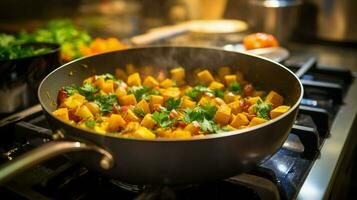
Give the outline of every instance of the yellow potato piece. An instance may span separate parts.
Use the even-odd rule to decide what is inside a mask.
[[[137,103],[136,99],[134,94],[130,94],[130,95],[121,96],[119,99],[119,101],[120,105],[125,106],[132,105],[136,105]]]
[[[271,103],[273,105],[273,109],[274,108],[283,104],[284,98],[278,94],[278,93],[274,91],[270,91],[265,100],[265,103]]]
[[[242,113],[238,113],[235,117],[234,115],[232,122],[231,121],[230,125],[235,128],[239,128],[244,125],[247,125],[249,122],[248,118]]]
[[[267,122],[268,120],[261,118],[257,117],[253,117],[251,121],[249,122],[249,126],[253,126]]]
[[[185,77],[185,72],[184,68],[180,67],[179,68],[175,68],[170,70],[171,76],[173,80],[183,80]]]
[[[270,117],[273,119],[283,114],[289,110],[290,108],[290,106],[281,105],[283,106],[279,106],[274,109],[270,112]]]
[[[209,85],[213,80],[214,82],[214,79],[211,73],[207,70],[204,70],[202,71],[197,74],[199,81],[205,84],[205,85]]]
[[[229,123],[231,116],[231,108],[226,105],[223,105],[219,107],[215,114],[214,118],[215,122],[216,122],[221,125],[225,125]]]
[[[132,74],[128,76],[127,84],[130,86],[140,86],[141,84],[141,79],[139,73],[135,73],[133,74]]]
[[[60,119],[65,121],[69,121],[68,109],[66,108],[60,108],[51,113],[55,116]]]
[[[148,115],[147,113],[141,122],[141,126],[143,126],[147,128],[152,129],[155,127],[156,123],[156,121],[152,119],[152,115],[149,112]]]
[[[140,127],[131,135],[134,135],[132,136],[136,138],[151,139],[155,139],[156,137],[157,136],[148,129],[144,127]]]
[[[135,107],[138,108],[142,109],[143,110],[145,114],[150,113],[150,111],[149,104],[145,101],[147,100],[142,99],[139,103],[137,103]]]
[[[147,76],[144,80],[143,85],[150,88],[154,88],[158,86],[159,86],[159,84],[157,80],[153,77],[151,76]]]
[[[123,119],[121,115],[117,114],[111,114],[111,115],[108,120],[108,130],[111,131],[117,131],[121,128],[125,128],[126,124],[127,124],[125,120]]]
[[[209,86],[210,89],[213,90],[220,90],[224,89],[224,84],[221,83],[216,81],[213,81]]]

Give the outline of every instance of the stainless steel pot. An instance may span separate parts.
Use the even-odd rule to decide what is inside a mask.
[[[306,27],[300,30],[303,34],[311,37],[315,37],[326,40],[344,42],[357,42],[357,26],[355,26],[355,21],[357,18],[357,0],[305,0],[302,9],[303,18],[299,21],[300,27]]]
[[[247,19],[253,31],[258,32],[266,32],[272,34],[282,43],[287,42],[291,37],[297,27],[298,18],[299,10],[301,4],[301,0],[251,0],[247,3],[250,10],[249,15]]]

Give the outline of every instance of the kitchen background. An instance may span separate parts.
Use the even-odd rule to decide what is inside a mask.
[[[357,16],[357,1],[349,0],[287,0],[283,1],[243,0],[170,0],[161,1],[149,0],[60,0],[1,0],[0,5],[0,32],[11,34],[17,34],[22,31],[33,32],[51,19],[70,19],[78,28],[86,31],[93,37],[114,37],[124,44],[123,49],[135,44],[133,37],[145,33],[149,30],[154,28],[182,23],[188,20],[207,19],[230,19],[241,20],[249,26],[246,30],[227,33],[217,33],[213,31],[209,33],[186,32],[179,28],[170,29],[150,44],[180,44],[210,46],[235,48],[247,34],[259,31],[273,34],[279,41],[283,47],[289,50],[291,54],[297,55],[301,54],[315,57],[319,66],[327,66],[336,69],[347,69],[355,76],[357,69],[357,28],[353,23]],[[345,142],[344,151],[350,151],[347,156],[349,161],[344,167],[346,173],[342,175],[340,171],[332,174],[341,179],[331,186],[331,194],[326,195],[335,198],[343,197],[347,199],[355,198],[357,186],[353,181],[357,176],[357,168],[356,163],[352,162],[355,158],[355,138],[352,134]],[[301,62],[301,58],[297,56],[297,60],[289,60],[294,64]],[[355,133],[352,128],[356,126],[356,122],[352,120],[351,131]],[[347,148],[347,140],[351,140]],[[344,74],[341,79],[347,79]],[[296,193],[291,196],[296,197]]]

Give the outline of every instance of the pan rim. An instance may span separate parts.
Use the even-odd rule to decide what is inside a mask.
[[[240,134],[248,134],[253,131],[262,128],[266,126],[270,126],[289,115],[296,110],[302,100],[304,91],[303,86],[299,78],[289,69],[283,65],[279,63],[264,57],[246,52],[237,52],[225,50],[223,48],[215,47],[208,47],[184,45],[149,45],[151,46],[137,47],[107,52],[99,54],[83,57],[69,62],[57,68],[48,74],[41,82],[37,93],[39,101],[43,110],[55,119],[61,122],[64,126],[68,126],[77,129],[79,129],[83,132],[90,134],[96,134],[96,136],[114,138],[120,140],[130,141],[135,142],[141,141],[142,142],[188,142],[221,138],[229,137],[234,136]],[[290,109],[289,111],[281,115],[274,119],[272,119],[265,123],[242,129],[231,131],[205,135],[204,137],[190,138],[186,139],[174,138],[157,138],[153,139],[133,138],[126,138],[115,136],[110,134],[106,135],[90,130],[81,128],[63,121],[55,117],[46,107],[41,96],[41,91],[46,80],[54,74],[59,70],[73,63],[89,58],[99,56],[106,54],[110,54],[115,52],[128,51],[133,51],[143,49],[151,49],[154,48],[191,48],[213,50],[222,51],[230,53],[246,55],[252,57],[265,60],[276,65],[290,73],[297,81],[299,85],[300,90],[300,94],[298,99]]]

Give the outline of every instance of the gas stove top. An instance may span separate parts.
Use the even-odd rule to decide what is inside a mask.
[[[316,65],[316,58],[305,54],[293,53],[291,57],[284,61],[284,64],[297,73],[302,73],[301,80],[303,84],[305,93],[299,109],[299,114],[288,138],[281,149],[268,160],[249,173],[238,175],[227,179],[200,185],[191,185],[174,187],[131,185],[110,178],[89,170],[78,163],[73,162],[65,156],[61,156],[41,164],[30,170],[21,174],[0,188],[0,195],[5,195],[11,198],[36,199],[89,199],[107,197],[105,198],[136,199],[225,199],[236,196],[245,199],[319,199],[329,194],[331,185],[338,182],[337,176],[339,171],[346,164],[341,160],[350,160],[347,149],[354,144],[348,144],[353,129],[356,115],[356,106],[354,101],[357,96],[357,85],[353,73],[347,70],[339,70]],[[0,163],[4,163],[14,158],[21,153],[50,140],[52,133],[42,112],[40,105],[37,105],[0,121],[1,139],[1,156]]]

